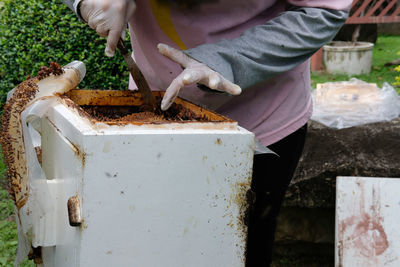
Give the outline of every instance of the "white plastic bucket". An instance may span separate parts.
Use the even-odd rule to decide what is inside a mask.
[[[372,51],[374,44],[367,42],[352,42],[332,41],[327,45],[323,46],[323,59],[326,70],[328,73],[337,74],[347,74],[351,75],[366,74],[370,73],[371,69],[372,61]]]

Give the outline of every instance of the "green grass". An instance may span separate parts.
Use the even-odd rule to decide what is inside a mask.
[[[16,255],[17,243],[17,227],[15,222],[14,209],[13,201],[11,199],[8,193],[4,188],[5,181],[4,174],[6,168],[3,161],[3,159],[0,155],[0,265],[1,267],[5,266],[10,267],[14,266],[14,260]],[[31,267],[36,266],[30,261],[26,260],[19,266],[26,267]]]
[[[400,57],[397,53],[400,49],[400,36],[380,35],[373,49],[373,59],[371,72],[370,74],[354,75],[350,76],[346,75],[339,75],[329,74],[321,72],[315,72],[311,73],[312,87],[315,88],[317,83],[331,82],[338,81],[346,81],[353,77],[370,83],[376,83],[380,87],[382,86],[383,82],[387,82],[393,86],[396,76],[400,75],[399,73],[394,70],[395,66],[385,67],[384,64],[390,61],[400,58]],[[395,88],[400,92],[400,87]]]

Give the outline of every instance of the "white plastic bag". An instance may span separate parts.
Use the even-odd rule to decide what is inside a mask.
[[[360,80],[353,78],[346,82],[336,82],[319,84],[312,94],[313,98],[314,109],[313,114],[311,119],[321,123],[329,127],[340,129],[369,123],[392,120],[396,118],[400,115],[400,97],[393,87],[386,82],[381,89],[374,84],[370,84]]]

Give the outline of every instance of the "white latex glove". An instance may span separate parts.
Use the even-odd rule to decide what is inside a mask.
[[[215,90],[225,92],[234,95],[239,95],[242,90],[239,86],[231,82],[223,77],[218,73],[207,66],[189,57],[181,51],[164,44],[158,44],[158,49],[161,54],[181,65],[184,69],[180,75],[175,78],[165,92],[161,105],[161,109],[165,111],[170,107],[178,95],[180,90],[186,85],[199,83]]]
[[[106,56],[113,57],[119,39],[126,30],[126,26],[133,14],[136,8],[135,2],[131,0],[83,0],[80,5],[80,12],[82,17],[89,25],[93,29],[101,36],[107,37],[107,42],[105,52]]]

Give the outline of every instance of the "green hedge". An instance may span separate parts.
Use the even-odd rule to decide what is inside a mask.
[[[60,0],[0,0],[4,4],[0,9],[0,104],[4,104],[6,93],[22,81],[29,75],[35,76],[40,66],[47,65],[52,61],[64,65],[74,60],[80,60],[86,63],[87,74],[79,88],[104,89],[126,89],[128,82],[128,72],[122,57],[118,52],[111,60],[104,55],[105,39],[100,37],[86,25],[77,19],[76,15]]]

